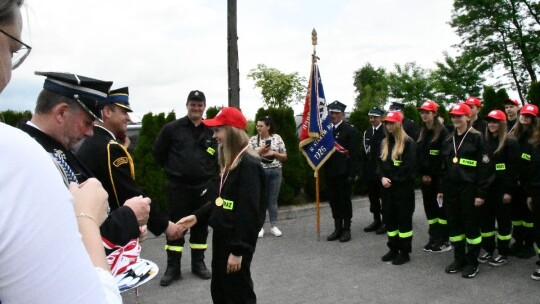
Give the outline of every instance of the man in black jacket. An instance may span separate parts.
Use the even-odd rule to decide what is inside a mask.
[[[213,136],[213,130],[201,123],[206,105],[206,100],[203,92],[196,90],[190,92],[187,99],[186,106],[188,112],[186,116],[169,123],[163,127],[156,139],[154,146],[154,155],[158,163],[164,167],[168,178],[168,188],[167,201],[170,213],[170,219],[175,222],[191,214],[210,200],[214,200],[217,196],[215,187],[211,187],[211,180],[218,176],[217,157],[217,143]],[[190,239],[192,272],[203,279],[210,279],[211,275],[204,262],[204,252],[207,248],[208,225],[204,224],[197,224],[190,229]],[[180,262],[185,241],[183,237],[175,241],[168,240],[165,248],[167,252],[167,269],[161,281],[161,286],[167,286],[174,280],[180,278]]]
[[[373,215],[374,220],[371,224],[364,228],[365,232],[377,231],[378,234],[384,234],[386,231],[382,223],[381,214],[382,216],[381,202],[382,194],[381,183],[376,171],[376,165],[380,158],[381,143],[385,136],[385,131],[381,121],[381,116],[385,113],[380,109],[375,107],[368,111],[368,114],[371,127],[364,131],[362,141],[363,147],[363,151],[361,151],[362,159],[362,177],[366,184],[368,196],[370,203],[370,211]]]
[[[358,133],[356,129],[344,121],[346,105],[338,101],[335,101],[328,106],[333,126],[333,134],[335,142],[337,143],[336,150],[327,161],[324,165],[327,185],[330,198],[330,204],[335,224],[335,231],[327,237],[327,241],[333,241],[339,239],[340,242],[348,242],[351,238],[350,230],[352,215],[352,203],[350,197],[351,187],[355,180],[358,168]]]
[[[129,95],[128,88],[124,87],[110,92],[106,100],[101,104],[103,121],[95,123],[93,136],[86,139],[76,153],[80,159],[93,173],[102,184],[109,195],[109,205],[111,210],[116,210],[121,207],[127,199],[143,195],[143,191],[135,181],[135,170],[133,161],[129,152],[117,141],[116,134],[125,134],[131,110],[129,103]],[[165,233],[168,239],[177,239],[181,237],[181,231],[180,227],[167,219],[159,210],[158,205],[151,205],[147,227],[155,236]],[[126,226],[123,233],[126,239],[121,241],[124,243],[139,236],[139,224]]]
[[[43,146],[46,151],[50,153],[67,185],[71,182],[82,183],[94,175],[71,151],[75,145],[80,142],[83,138],[93,136],[93,120],[101,120],[100,103],[104,101],[112,82],[106,82],[74,74],[46,72],[36,72],[37,75],[46,76],[44,88],[39,94],[34,115],[31,120],[21,128]],[[139,227],[147,224],[150,206],[150,199],[134,197],[125,202],[123,206],[114,210],[100,227],[101,235],[105,242],[114,245],[123,246],[132,238],[140,234]]]

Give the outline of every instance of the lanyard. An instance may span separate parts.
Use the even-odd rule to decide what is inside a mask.
[[[457,163],[458,160],[457,155],[458,151],[460,148],[465,138],[469,132],[472,128],[472,125],[466,132],[460,142],[457,148],[456,149],[455,134],[453,137],[453,144],[454,148],[455,156],[453,160],[454,163]]]
[[[225,183],[230,171],[229,170],[225,170],[225,172],[222,173],[220,179],[220,184],[218,197],[221,197],[221,194],[224,183]],[[249,145],[246,145],[237,155],[233,161],[232,161],[231,165],[237,161],[237,160],[243,152],[247,149]],[[225,177],[222,176],[224,176],[225,174]],[[225,173],[226,171],[226,174]]]

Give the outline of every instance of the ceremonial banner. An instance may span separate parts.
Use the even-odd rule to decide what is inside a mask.
[[[299,147],[313,170],[317,171],[332,154],[335,150],[335,142],[333,136],[331,119],[328,114],[322,81],[316,60],[314,60],[312,65],[302,120],[301,134]]]

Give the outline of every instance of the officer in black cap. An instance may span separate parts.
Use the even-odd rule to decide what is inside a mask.
[[[366,183],[368,196],[370,203],[370,211],[373,215],[373,222],[363,229],[366,232],[371,232],[376,231],[377,234],[384,234],[386,231],[382,219],[382,205],[381,201],[382,195],[381,183],[376,170],[376,165],[380,158],[381,143],[385,136],[385,129],[382,123],[383,110],[376,107],[371,108],[368,113],[368,114],[371,127],[364,131],[362,140],[363,148],[361,152],[362,168],[362,178]]]
[[[403,119],[402,124],[403,128],[407,135],[413,139],[416,142],[418,138],[419,133],[419,129],[417,125],[412,120],[405,117],[404,108],[405,110],[405,106],[402,102],[398,102],[394,101],[391,105],[390,104],[389,111],[400,111],[403,115]]]
[[[168,188],[167,201],[169,208],[171,221],[176,222],[182,218],[191,214],[209,200],[214,201],[217,197],[217,191],[211,181],[218,176],[217,155],[217,142],[213,137],[213,130],[201,123],[206,105],[206,99],[204,93],[195,89],[188,94],[186,105],[188,115],[165,125],[156,138],[153,151],[157,162],[164,167],[168,178]],[[191,267],[191,272],[203,279],[211,279],[211,274],[204,263],[204,253],[207,248],[208,225],[199,223],[190,229]],[[160,282],[161,286],[169,286],[173,280],[179,280],[181,273],[180,268],[185,239],[181,238],[177,240],[168,240],[165,249],[167,253],[167,268]]]
[[[352,216],[351,187],[354,183],[357,174],[358,166],[358,130],[344,121],[346,105],[336,100],[328,106],[328,110],[331,117],[333,128],[333,134],[336,144],[336,150],[324,164],[326,181],[330,199],[330,204],[335,225],[335,229],[333,233],[328,236],[327,241],[333,241],[339,239],[340,242],[348,242],[351,238],[350,228]]]
[[[107,98],[101,103],[103,122],[97,122],[94,127],[94,135],[84,141],[76,154],[81,160],[98,178],[109,195],[110,210],[118,210],[129,198],[145,195],[135,181],[135,168],[131,155],[117,140],[116,134],[122,134],[126,132],[129,115],[132,110],[129,103],[129,89],[125,87],[110,92]],[[181,236],[180,226],[169,221],[167,216],[161,213],[157,204],[151,204],[148,222],[148,228],[154,235],[158,236],[165,232],[168,239],[175,240]],[[110,231],[105,234],[109,235],[114,234],[114,240],[108,240],[114,243],[125,244],[131,240],[139,237],[140,233],[138,221],[123,222],[121,231]]]

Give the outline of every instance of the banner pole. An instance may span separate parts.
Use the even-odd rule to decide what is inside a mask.
[[[316,186],[316,227],[317,237],[317,241],[320,241],[320,199],[319,194],[320,190],[319,185],[319,175],[318,170],[316,170],[314,171]]]

